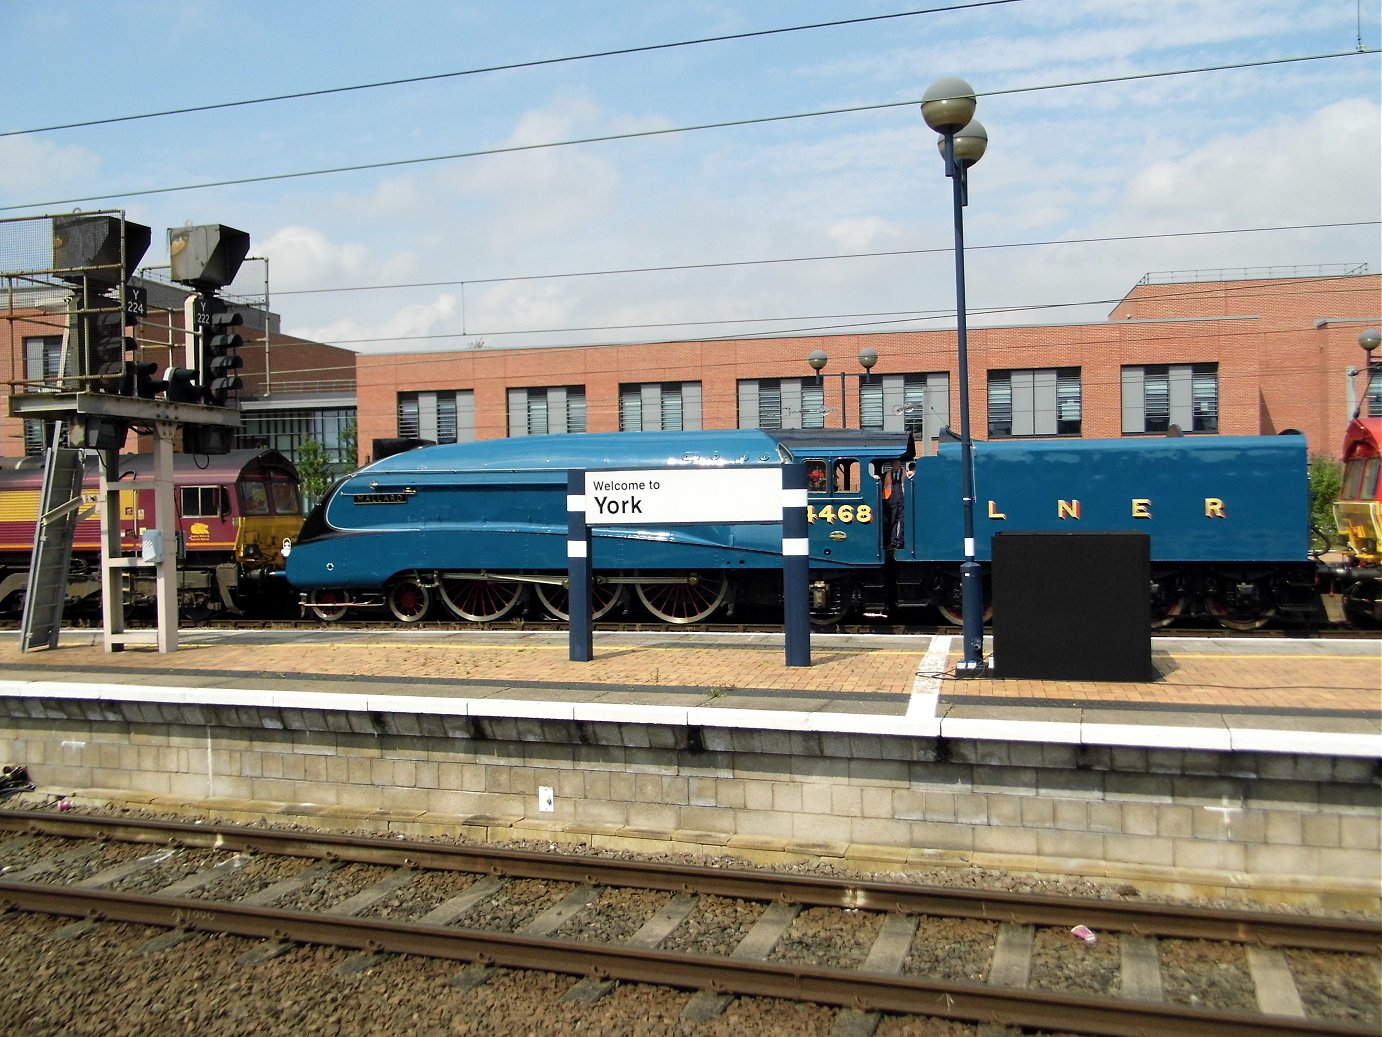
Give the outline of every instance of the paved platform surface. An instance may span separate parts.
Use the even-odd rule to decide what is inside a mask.
[[[174,654],[133,646],[112,654],[103,650],[99,631],[64,631],[57,649],[21,653],[15,633],[0,635],[0,695],[73,696],[251,705],[259,703],[329,709],[373,709],[688,724],[1216,749],[1253,749],[1382,756],[1382,644],[1379,640],[1156,638],[1151,641],[1155,680],[1121,683],[953,678],[960,655],[959,638],[942,635],[813,635],[811,667],[787,667],[782,635],[712,633],[698,630],[640,633],[596,632],[593,661],[572,662],[565,632],[382,630],[215,631],[183,629]]]

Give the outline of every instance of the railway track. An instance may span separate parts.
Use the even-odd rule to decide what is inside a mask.
[[[834,1006],[836,1037],[873,1033],[882,1012],[1063,1033],[1137,1035],[1375,1034],[1382,1015],[1377,1003],[1382,931],[1371,921],[1023,894],[306,832],[0,810],[0,900],[9,911],[77,918],[68,929],[121,921],[166,931],[144,945],[166,950],[199,934],[229,934],[261,941],[246,960],[266,963],[304,944],[354,949],[359,969],[396,954],[467,963],[449,984],[463,989],[485,984],[498,968],[538,970],[572,977],[563,999],[594,1001],[623,981],[683,990],[682,1025],[714,1018],[737,995]],[[1327,1004],[1317,992],[1339,983],[1350,976],[1358,1005]],[[1226,972],[1235,977],[1237,990],[1222,991]]]

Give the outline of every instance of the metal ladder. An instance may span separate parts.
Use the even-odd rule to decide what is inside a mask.
[[[83,450],[56,446],[56,442],[46,452],[45,474],[21,624],[21,650],[26,651],[42,647],[55,648],[58,643],[63,608],[67,594],[68,572],[76,530],[81,519],[82,487],[84,477]]]

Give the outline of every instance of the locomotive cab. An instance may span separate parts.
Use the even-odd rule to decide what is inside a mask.
[[[1349,559],[1341,574],[1344,581],[1342,606],[1349,622],[1373,624],[1382,622],[1382,418],[1361,418],[1352,422],[1346,434],[1343,455],[1343,474],[1339,498],[1334,507],[1336,524]]]
[[[916,449],[910,438],[843,432],[805,434],[779,433],[806,469],[808,488],[808,522],[811,560],[811,614],[817,624],[837,622],[856,609],[874,617],[888,615],[894,601],[889,593],[892,550],[900,541],[908,462]]]

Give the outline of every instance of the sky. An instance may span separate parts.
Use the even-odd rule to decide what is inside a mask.
[[[154,231],[145,265],[167,264],[167,228],[218,222],[250,233],[252,254],[231,292],[262,296],[265,277],[284,332],[366,354],[955,327],[952,188],[918,102],[934,80],[958,75],[974,87],[990,148],[971,172],[963,226],[970,326],[1101,321],[1143,275],[1208,270],[1312,273],[1382,267],[1382,68],[1376,0],[849,0],[603,0],[396,0],[388,5],[347,0],[71,0],[43,5],[0,0],[6,103],[0,111],[0,218],[117,208]],[[176,115],[154,113],[306,94]]]

